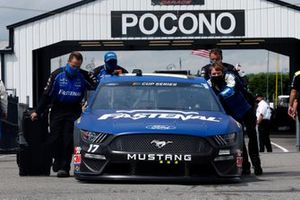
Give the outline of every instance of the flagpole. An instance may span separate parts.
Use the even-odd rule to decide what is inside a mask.
[[[281,64],[280,68],[281,76],[280,75],[281,81],[280,79],[281,83],[280,81],[281,89],[281,95],[283,95],[283,68]]]
[[[269,101],[269,65],[270,51],[268,51],[267,62],[267,86],[266,97],[268,103]]]
[[[179,63],[180,71],[182,68],[182,61],[180,56],[179,58]]]
[[[276,69],[276,74],[275,89],[275,105],[277,109],[278,99],[278,76],[279,62],[279,54],[277,54],[277,58]]]

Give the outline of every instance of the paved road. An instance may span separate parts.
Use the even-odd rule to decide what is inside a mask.
[[[0,155],[0,199],[55,199],[114,199],[112,200],[131,199],[135,200],[144,199],[158,199],[162,200],[166,199],[206,200],[204,199],[215,200],[227,200],[231,199],[236,200],[248,199],[255,200],[261,199],[266,200],[270,199],[275,200],[300,200],[300,154],[296,151],[294,138],[272,138],[273,142],[287,149],[290,152],[284,153],[282,149],[273,146],[275,152],[271,153],[262,153],[261,155],[264,172],[263,176],[258,177],[252,176],[244,177],[242,183],[232,184],[194,184],[192,185],[149,183],[138,184],[134,183],[109,183],[93,184],[81,183],[72,178],[61,179],[56,178],[54,174],[49,177],[19,177],[14,155]]]

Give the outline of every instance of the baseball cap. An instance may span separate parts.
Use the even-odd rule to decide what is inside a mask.
[[[107,52],[104,57],[104,62],[107,62],[111,60],[117,60],[117,55],[113,52]]]
[[[255,99],[259,98],[263,98],[265,97],[261,94],[256,94]]]

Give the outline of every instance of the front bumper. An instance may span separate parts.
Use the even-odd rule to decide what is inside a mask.
[[[210,148],[205,148],[205,152],[183,152],[175,153],[172,149],[172,153],[146,152],[131,152],[112,149],[111,140],[98,145],[97,149],[92,153],[91,144],[81,141],[81,147],[78,147],[75,156],[78,159],[74,163],[74,173],[77,180],[94,180],[143,181],[182,181],[206,181],[216,180],[220,181],[225,180],[239,180],[241,173],[241,144],[238,140],[234,145],[220,147],[210,141],[206,141]]]

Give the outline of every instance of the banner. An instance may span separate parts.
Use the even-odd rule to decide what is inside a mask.
[[[229,11],[225,10],[217,11],[111,11],[111,27],[112,37],[166,37],[209,36],[245,36],[245,14],[244,10],[235,10]]]
[[[152,5],[204,5],[204,0],[152,0]]]

